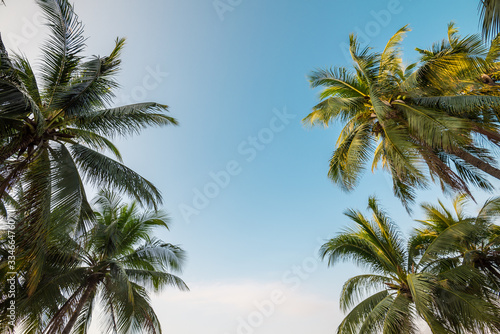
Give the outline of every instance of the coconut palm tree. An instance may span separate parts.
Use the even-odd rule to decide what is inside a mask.
[[[176,124],[176,120],[166,115],[167,106],[156,103],[140,103],[118,107],[110,107],[114,90],[119,86],[114,78],[120,66],[120,53],[124,45],[124,39],[117,39],[114,48],[108,56],[83,58],[84,45],[83,27],[68,0],[37,0],[51,30],[51,36],[41,50],[40,74],[36,75],[28,60],[22,55],[10,56],[0,39],[0,211],[5,212],[5,204],[13,197],[20,198],[18,191],[22,191],[21,209],[23,216],[19,233],[32,236],[27,245],[18,245],[27,252],[24,257],[32,275],[28,276],[30,293],[35,292],[46,258],[45,251],[48,247],[47,230],[56,224],[66,224],[75,231],[84,227],[84,223],[92,213],[88,205],[83,185],[85,181],[89,184],[110,188],[127,194],[143,204],[154,207],[161,203],[161,194],[153,184],[123,164],[118,150],[110,140],[115,137],[136,134],[146,127]],[[109,157],[106,153],[114,156],[116,160]]]
[[[341,309],[349,312],[338,328],[336,333],[417,333],[418,318],[423,319],[434,333],[487,333],[500,331],[500,308],[495,303],[492,291],[485,287],[485,277],[469,266],[460,266],[441,272],[426,271],[422,263],[426,263],[426,256],[417,262],[410,258],[406,240],[391,219],[379,206],[375,198],[370,198],[368,206],[372,213],[372,220],[368,219],[360,211],[348,210],[344,214],[355,224],[327,242],[321,247],[320,254],[331,266],[341,261],[351,261],[364,268],[368,269],[370,273],[356,276],[348,280],[343,286],[340,303]]]
[[[496,291],[500,291],[500,249],[499,226],[494,223],[500,215],[500,196],[487,200],[476,215],[465,215],[464,207],[468,200],[467,196],[461,195],[455,198],[453,202],[453,213],[439,200],[439,206],[427,204],[421,204],[425,214],[425,219],[419,221],[424,227],[415,230],[415,234],[412,239],[414,254],[425,254],[431,265],[454,267],[464,264],[478,269],[487,276],[491,283],[490,287]]]
[[[81,54],[84,48],[83,26],[73,11],[73,7],[65,0],[37,0],[47,19],[53,34],[42,49],[41,76],[37,77],[27,59],[20,55],[9,56],[4,45],[0,42],[0,144],[0,165],[2,169],[0,188],[0,197],[25,174],[31,165],[48,161],[52,164],[57,164],[56,158],[63,160],[56,168],[67,168],[68,174],[77,174],[78,170],[92,183],[111,186],[119,190],[125,191],[139,201],[152,205],[161,201],[161,197],[157,189],[150,183],[123,165],[103,155],[100,151],[107,149],[120,160],[120,154],[109,138],[137,133],[143,128],[154,125],[176,124],[176,120],[163,114],[167,106],[156,103],[141,103],[113,108],[107,108],[113,97],[113,90],[119,86],[114,79],[120,64],[119,56],[124,44],[124,39],[117,39],[115,47],[109,56],[85,59]]]
[[[157,292],[168,286],[173,286],[183,291],[188,289],[185,283],[171,272],[180,272],[185,256],[184,251],[178,246],[167,243],[151,236],[153,230],[168,229],[168,219],[166,215],[156,211],[141,212],[137,202],[123,204],[120,197],[108,191],[101,191],[95,200],[97,208],[89,227],[89,231],[75,240],[66,236],[57,251],[66,254],[66,265],[60,266],[61,261],[47,269],[35,293],[29,297],[25,292],[18,300],[18,323],[26,333],[68,334],[73,333],[87,333],[96,308],[99,307],[101,317],[104,321],[100,333],[161,333],[160,322],[150,303],[149,290]]]
[[[414,201],[416,188],[426,188],[431,180],[437,181],[445,189],[470,193],[470,184],[489,190],[491,186],[486,177],[489,175],[500,179],[500,170],[496,167],[493,154],[477,139],[479,135],[495,145],[500,142],[497,109],[500,105],[500,97],[478,91],[484,87],[492,88],[490,84],[481,81],[481,75],[496,68],[498,40],[495,40],[490,51],[485,49],[478,36],[459,37],[452,23],[448,30],[448,40],[435,45],[429,50],[419,50],[422,55],[422,63],[403,66],[399,44],[409,29],[405,26],[391,38],[381,53],[373,52],[369,47],[361,48],[354,35],[350,35],[350,50],[354,66],[354,71],[342,67],[316,70],[310,75],[311,87],[323,87],[320,97],[321,101],[305,119],[304,123],[328,125],[336,120],[344,124],[330,162],[328,176],[344,190],[349,191],[355,188],[368,162],[372,159],[372,171],[380,165],[392,175],[394,193],[407,208]],[[479,110],[490,117],[481,116]]]

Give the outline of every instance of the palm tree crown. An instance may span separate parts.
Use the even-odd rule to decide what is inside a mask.
[[[330,162],[329,177],[347,191],[354,189],[358,182],[367,162],[372,159],[372,171],[380,165],[392,175],[394,194],[408,207],[415,199],[415,189],[427,187],[432,179],[438,181],[444,189],[470,193],[469,186],[474,185],[486,189],[491,189],[491,185],[486,178],[488,174],[500,179],[500,169],[496,168],[494,157],[477,139],[478,135],[493,144],[499,144],[497,109],[500,105],[500,97],[480,91],[484,87],[493,87],[481,80],[481,75],[493,71],[496,67],[499,40],[495,40],[491,50],[486,50],[477,36],[459,37],[455,26],[449,25],[448,40],[434,46],[429,50],[418,50],[423,55],[421,64],[403,65],[399,45],[404,35],[409,29],[405,26],[390,39],[382,53],[375,53],[369,47],[361,48],[355,36],[350,35],[350,50],[354,65],[354,72],[342,67],[315,71],[310,75],[311,86],[323,88],[320,97],[321,101],[303,121],[308,123],[327,125],[336,120],[344,124]]]
[[[415,254],[425,254],[429,257],[439,258],[439,260],[433,263],[436,267],[443,266],[447,268],[459,266],[465,264],[478,269],[485,274],[490,282],[490,287],[500,293],[500,227],[494,222],[500,217],[500,196],[487,200],[476,215],[468,215],[463,212],[468,199],[464,194],[455,198],[453,202],[453,210],[448,210],[441,201],[438,206],[427,204],[422,205],[426,218],[418,221],[422,224],[422,228],[416,229],[411,243]]]
[[[148,205],[161,202],[161,196],[153,185],[129,169],[99,152],[106,148],[121,161],[120,153],[108,138],[136,133],[147,126],[177,124],[174,119],[163,114],[167,106],[155,103],[143,103],[113,108],[107,108],[113,97],[113,90],[119,86],[114,79],[120,64],[119,56],[124,44],[124,39],[117,39],[115,47],[108,56],[85,59],[81,54],[84,48],[83,26],[74,13],[71,5],[65,0],[37,0],[45,15],[52,32],[51,37],[42,49],[41,76],[36,77],[28,60],[20,55],[9,56],[0,40],[0,142],[2,146],[0,153],[1,178],[0,183],[0,197],[28,171],[31,165],[50,164],[53,169],[65,169],[69,176],[81,171],[90,183],[108,185],[125,192]],[[82,191],[81,185],[72,185]]]
[[[168,219],[166,215],[156,211],[139,212],[137,201],[127,205],[122,203],[118,196],[108,191],[101,191],[95,200],[97,209],[87,232],[76,239],[65,235],[66,247],[59,247],[59,252],[65,253],[66,264],[62,266],[60,258],[46,269],[36,292],[30,296],[25,292],[18,298],[19,324],[24,328],[26,333],[39,333],[43,327],[43,333],[52,334],[87,333],[98,303],[105,322],[102,327],[102,333],[161,333],[159,320],[151,305],[148,290],[157,292],[168,286],[174,286],[182,290],[188,289],[185,283],[177,276],[169,272],[180,272],[185,256],[184,251],[178,246],[167,243],[150,236],[154,230],[168,229]]]
[[[342,310],[349,312],[336,331],[340,334],[367,333],[418,333],[417,319],[423,319],[434,333],[483,333],[498,332],[500,328],[500,310],[497,299],[492,290],[488,288],[488,281],[480,272],[469,266],[463,265],[439,271],[432,270],[435,259],[430,253],[417,257],[412,256],[412,243],[405,240],[393,221],[379,206],[375,198],[370,198],[368,206],[372,213],[371,221],[358,211],[348,210],[345,214],[354,223],[354,227],[346,229],[323,245],[320,252],[323,258],[328,259],[328,264],[333,265],[340,261],[351,261],[369,270],[369,274],[359,275],[349,279],[343,286],[340,304]],[[362,299],[368,293],[368,298]]]

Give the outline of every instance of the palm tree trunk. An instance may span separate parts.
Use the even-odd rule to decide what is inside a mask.
[[[70,319],[61,333],[62,334],[70,334],[70,333],[80,314],[82,309],[85,304],[89,299],[91,295],[95,290],[99,282],[99,278],[91,278],[91,281],[90,281],[88,286],[84,292],[81,298]]]
[[[460,149],[455,150],[451,153],[460,158],[469,164],[496,178],[500,180],[500,170],[494,167],[488,163],[465,151]]]

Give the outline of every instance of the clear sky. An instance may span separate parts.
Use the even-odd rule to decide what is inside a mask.
[[[333,333],[343,316],[338,309],[338,298],[343,281],[360,271],[349,264],[328,268],[317,257],[318,246],[348,223],[341,213],[347,208],[365,209],[368,195],[377,195],[405,232],[409,231],[418,215],[410,218],[393,195],[387,177],[380,172],[366,175],[355,192],[343,194],[326,176],[329,159],[339,132],[338,126],[312,128],[304,127],[301,122],[317,101],[318,91],[310,89],[306,76],[314,68],[351,64],[344,55],[349,33],[357,32],[360,39],[381,50],[389,37],[407,23],[412,28],[403,45],[408,64],[416,59],[415,47],[425,48],[446,37],[447,24],[454,20],[463,35],[478,32],[478,0],[386,0],[382,1],[294,0],[189,0],[145,1],[75,0],[75,9],[84,23],[87,40],[86,55],[106,55],[112,48],[116,37],[127,37],[116,105],[150,100],[168,104],[172,115],[180,121],[180,126],[146,130],[140,136],[118,141],[125,163],[153,182],[164,194],[164,209],[169,212],[173,223],[170,232],[159,235],[163,240],[182,245],[189,257],[182,276],[192,289],[188,294],[169,289],[153,299],[165,333],[212,334]],[[0,33],[9,50],[25,52],[34,62],[46,33],[33,0],[6,0],[7,7],[0,7]],[[444,197],[437,191],[428,191],[419,195],[419,201],[432,201]],[[478,192],[478,199],[487,196]]]

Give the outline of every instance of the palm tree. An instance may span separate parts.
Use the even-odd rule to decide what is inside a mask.
[[[407,242],[402,236],[396,225],[379,206],[375,198],[370,198],[368,206],[372,213],[372,220],[367,219],[360,211],[348,210],[344,214],[354,223],[354,227],[346,229],[323,245],[320,251],[321,256],[328,259],[328,264],[333,265],[340,261],[351,261],[360,266],[368,269],[371,273],[356,276],[348,280],[343,286],[340,303],[341,309],[349,312],[338,328],[336,333],[418,333],[417,319],[422,318],[434,333],[481,333],[498,332],[500,328],[500,309],[493,299],[492,292],[484,287],[484,277],[472,268],[465,266],[461,266],[437,273],[427,270],[423,265],[428,259],[424,256],[418,262],[409,256]],[[365,299],[361,299],[367,294],[371,294]]]
[[[473,185],[486,189],[492,188],[485,176],[490,175],[500,179],[500,170],[496,167],[493,155],[476,137],[481,137],[496,145],[500,142],[497,108],[500,104],[500,97],[479,90],[490,85],[480,80],[482,74],[493,71],[497,66],[499,39],[494,40],[491,50],[485,50],[478,36],[459,37],[452,23],[448,30],[448,40],[434,46],[429,50],[419,50],[422,55],[422,64],[403,65],[399,45],[409,28],[403,27],[390,39],[382,53],[373,52],[369,47],[361,48],[354,35],[350,35],[350,50],[354,65],[354,72],[342,67],[315,71],[310,75],[311,87],[323,87],[320,97],[321,101],[305,119],[305,123],[327,125],[337,120],[344,124],[330,162],[328,176],[344,190],[349,191],[355,188],[368,161],[372,159],[372,171],[380,164],[392,175],[394,193],[407,208],[414,201],[416,188],[426,188],[431,180],[439,181],[443,189],[456,190],[470,194],[469,186]]]
[[[496,291],[500,291],[500,249],[499,226],[495,224],[495,220],[500,216],[500,197],[496,197],[486,201],[477,214],[473,216],[464,214],[464,207],[467,202],[467,196],[461,195],[455,198],[453,202],[453,212],[445,207],[443,203],[439,200],[439,206],[428,204],[421,204],[425,214],[425,219],[419,221],[424,227],[416,230],[412,242],[415,254],[425,254],[430,259],[438,259],[433,265],[444,265],[448,267],[455,267],[464,264],[478,269],[486,275],[491,283],[490,287]]]
[[[42,49],[41,77],[37,79],[28,60],[20,55],[9,57],[4,45],[0,42],[0,122],[1,136],[0,165],[2,169],[0,188],[0,199],[31,165],[46,163],[56,164],[55,156],[64,161],[55,168],[67,168],[68,173],[77,175],[79,170],[91,183],[112,186],[150,205],[161,202],[161,196],[155,187],[125,166],[97,152],[106,148],[120,160],[120,153],[107,137],[122,136],[137,133],[147,126],[176,124],[176,120],[163,114],[167,106],[156,103],[141,103],[114,108],[106,108],[114,96],[112,91],[119,86],[113,78],[119,69],[120,61],[119,56],[124,44],[124,39],[117,39],[115,47],[109,56],[84,59],[81,54],[84,48],[83,26],[73,11],[73,7],[65,0],[37,0],[45,15],[53,35]],[[42,86],[37,85],[40,78]]]
[[[174,286],[182,290],[188,289],[184,282],[169,271],[180,272],[185,256],[184,251],[179,247],[150,236],[154,229],[163,228],[168,229],[168,218],[162,213],[155,211],[139,212],[138,203],[123,204],[118,196],[108,191],[101,191],[95,200],[97,210],[89,228],[89,232],[59,248],[59,252],[66,252],[68,260],[64,267],[54,266],[47,271],[34,295],[28,297],[26,293],[17,303],[20,311],[19,322],[25,333],[67,334],[72,333],[88,333],[94,310],[100,303],[105,322],[102,328],[101,333],[161,333],[160,322],[151,305],[148,290],[158,291],[168,286]]]
[[[168,106],[156,103],[140,103],[119,107],[109,107],[118,84],[114,79],[120,64],[120,53],[124,45],[124,39],[117,39],[114,48],[108,56],[87,58],[82,57],[84,46],[83,26],[67,0],[36,0],[48,20],[52,34],[42,49],[40,76],[36,76],[28,60],[22,55],[10,56],[0,39],[0,211],[5,212],[5,205],[11,197],[20,197],[18,192],[22,192],[21,208],[24,217],[19,233],[33,236],[28,245],[24,245],[26,264],[34,275],[28,276],[30,293],[34,292],[39,281],[45,259],[45,249],[49,247],[45,236],[48,228],[56,223],[69,225],[75,230],[82,227],[91,213],[83,185],[85,181],[90,184],[114,189],[127,194],[141,203],[155,207],[161,203],[161,194],[153,184],[121,163],[120,153],[110,140],[114,137],[132,135],[149,126],[162,126],[177,123],[175,119],[165,115]],[[115,156],[117,160],[107,157],[106,152]]]

